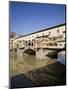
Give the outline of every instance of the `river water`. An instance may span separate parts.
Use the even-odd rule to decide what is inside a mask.
[[[65,85],[66,83],[66,75],[65,77],[66,73],[66,70],[65,65],[59,62],[57,57],[57,59],[50,58],[45,56],[45,58],[43,59],[37,59],[35,55],[28,55],[26,54],[22,55],[18,54],[15,52],[11,53],[13,52],[10,52],[10,77],[14,77],[22,74],[23,75],[30,79],[31,80],[38,85],[43,85],[47,86],[52,85]],[[19,81],[15,79],[15,83]],[[20,84],[20,83],[23,81],[20,81],[19,86]],[[13,80],[12,84],[14,82]],[[16,87],[18,85],[17,83]],[[22,80],[21,77],[20,79]],[[19,80],[19,77],[18,78]],[[23,83],[22,84],[23,86]],[[13,86],[14,88],[14,85]]]
[[[20,56],[22,55],[17,55],[17,53],[11,53],[13,54],[9,53],[11,54],[10,57],[10,74],[11,72],[10,76],[13,76],[18,74],[21,73],[25,74],[26,73],[32,70],[40,68],[48,65],[56,62],[57,60],[58,59],[53,59],[46,57],[44,58],[46,59],[37,59],[35,55],[28,55],[26,54],[23,56],[24,55]]]

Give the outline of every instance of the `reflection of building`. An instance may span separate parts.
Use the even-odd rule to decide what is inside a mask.
[[[35,48],[64,48],[65,46],[65,31],[66,33],[65,28],[65,24],[60,24],[62,25],[59,25],[49,28],[35,32],[25,35],[19,37],[15,37],[13,42],[14,44],[14,48],[23,48],[27,46],[31,46]]]

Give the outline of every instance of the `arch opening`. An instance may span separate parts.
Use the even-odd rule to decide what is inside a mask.
[[[32,49],[27,49],[22,53],[25,53],[29,55],[36,55],[36,51]]]

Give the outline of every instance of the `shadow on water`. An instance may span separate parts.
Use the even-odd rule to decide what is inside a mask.
[[[34,82],[29,79],[24,75],[23,74],[19,74],[19,75],[14,76],[10,78],[10,86],[11,84],[10,88],[24,88],[37,86]]]
[[[25,74],[28,75],[28,77],[31,77],[31,79],[33,79],[35,82],[37,82],[39,86],[40,85],[40,86],[58,86],[58,85],[66,85],[66,66],[63,65],[64,65],[58,62],[55,62],[55,63],[46,66],[46,67],[43,67],[38,69],[36,69]],[[32,76],[32,77],[31,76]]]
[[[53,86],[66,85],[66,67],[62,64],[58,62],[56,62],[52,64],[45,67],[40,68],[35,70],[29,71],[30,72],[26,73],[26,76],[22,74],[17,75],[10,78],[11,82],[10,80],[11,86],[11,88],[24,88],[31,87],[46,86]],[[26,77],[27,75],[28,77],[29,78]]]

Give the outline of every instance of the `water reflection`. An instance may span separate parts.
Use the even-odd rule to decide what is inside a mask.
[[[55,62],[56,62],[56,59],[51,59],[47,57],[44,58],[46,59],[38,59],[34,56],[36,55],[28,55],[26,54],[22,55],[18,54],[18,56],[16,52],[12,53],[11,54],[10,62],[10,66],[11,70],[13,76],[14,75],[16,74],[13,74],[12,70],[13,72],[14,70],[14,73],[18,74],[16,72],[18,69],[18,73],[24,73],[24,74],[32,70],[46,66]]]
[[[11,79],[13,77],[19,76],[20,74],[24,75],[35,83],[37,84],[35,85],[65,85],[66,83],[66,72],[65,65],[64,65],[57,61],[57,59],[52,59],[45,56],[45,59],[37,59],[36,56],[32,55],[28,55],[26,54],[22,55],[18,54],[15,52],[11,54],[10,63],[10,75]],[[16,80],[15,83],[18,82],[18,78],[17,81],[14,77],[14,80]]]

